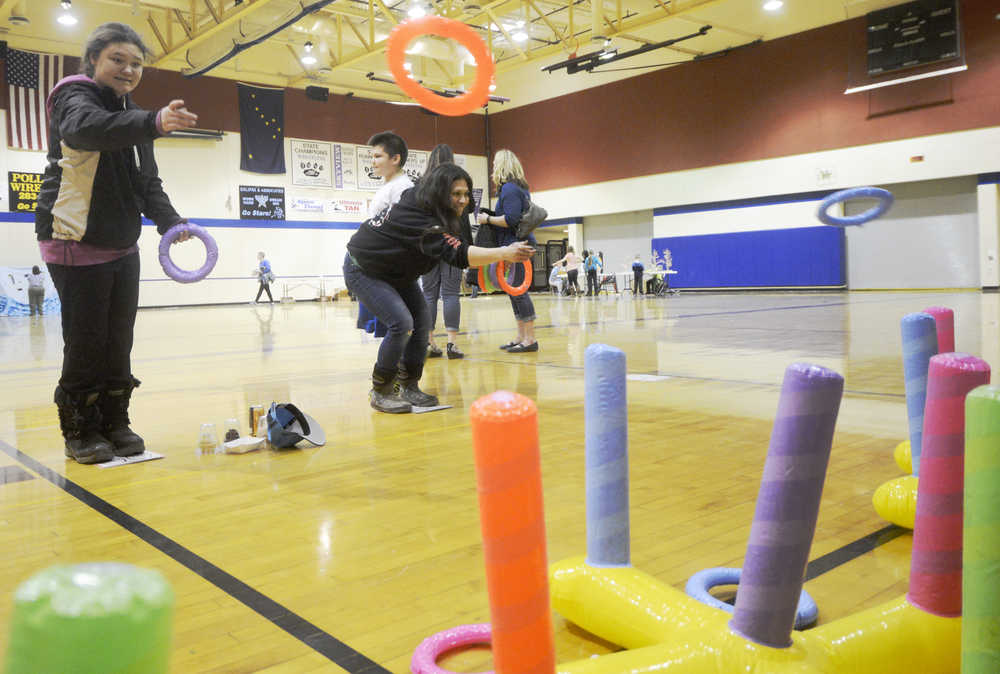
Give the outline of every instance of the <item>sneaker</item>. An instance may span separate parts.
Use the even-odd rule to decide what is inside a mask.
[[[537,341],[529,345],[518,344],[506,350],[509,353],[514,353],[537,352],[539,349],[538,343]]]
[[[512,341],[508,343],[500,346],[499,348],[506,351],[507,350],[511,349],[511,348],[519,345],[519,341]]]
[[[458,350],[453,343],[448,343],[446,348],[447,354],[448,359],[459,359],[464,358],[464,353]]]
[[[397,390],[397,394],[401,399],[415,407],[431,407],[439,405],[439,399],[435,396],[424,392],[419,389],[416,381],[409,381],[405,382],[397,382],[396,386]]]
[[[435,345],[428,344],[428,349],[427,358],[436,358],[440,357],[444,354],[441,349]]]
[[[373,408],[381,412],[393,414],[404,413],[408,413],[412,411],[412,405],[408,402],[402,399],[395,393],[390,394],[382,392],[373,387],[369,394],[370,403]]]

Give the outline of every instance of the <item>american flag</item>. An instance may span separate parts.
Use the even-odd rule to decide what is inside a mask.
[[[6,76],[9,90],[8,121],[8,145],[13,148],[40,151],[48,151],[48,117],[45,104],[48,94],[63,75],[63,56],[29,52],[7,48],[6,56]]]

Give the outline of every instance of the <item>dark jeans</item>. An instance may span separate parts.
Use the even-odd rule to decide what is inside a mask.
[[[633,282],[633,294],[640,294],[642,291],[642,286],[643,272],[639,270],[633,270],[634,277]]]
[[[587,295],[598,295],[597,269],[591,269],[587,271]]]
[[[45,293],[44,288],[29,288],[28,291],[29,307],[30,315],[33,316],[37,314],[42,316]]]
[[[138,300],[140,263],[139,254],[134,253],[107,263],[83,266],[46,264],[62,304],[61,320],[64,345],[64,359],[59,385],[68,393],[75,394],[130,387],[132,383],[130,359]]]
[[[400,287],[369,276],[347,255],[344,262],[344,276],[347,287],[388,329],[379,349],[373,373],[384,381],[390,381],[395,378],[400,359],[411,379],[420,379],[426,355],[430,323],[427,302],[416,280]]]
[[[462,271],[442,261],[432,270],[421,277],[421,286],[429,308],[429,329],[433,330],[436,324],[438,297],[442,299],[444,307],[444,327],[449,330],[458,331],[461,313],[459,296],[462,276]]]
[[[259,284],[258,292],[254,301],[259,301],[262,293],[266,292],[270,302],[273,302],[273,298],[270,289],[269,284],[262,281]]]
[[[580,293],[580,288],[578,284],[578,269],[572,269],[567,271],[567,282],[568,284],[567,289],[572,288],[573,292]]]
[[[509,295],[510,300],[515,318],[519,321],[524,322],[534,321],[536,317],[533,303],[527,291],[519,296]],[[512,264],[513,269],[512,276],[512,280],[508,280],[508,284],[512,287],[518,287],[525,281],[525,266],[522,264]]]

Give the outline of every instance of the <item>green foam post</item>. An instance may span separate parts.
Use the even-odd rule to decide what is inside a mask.
[[[988,385],[976,388],[966,397],[964,522],[963,531],[963,565],[962,674],[995,674],[1000,671],[1000,386]]]
[[[168,671],[174,597],[170,585],[159,572],[111,562],[53,566],[38,573],[23,583],[16,591],[5,674],[27,674],[72,672],[76,674],[164,674]]]

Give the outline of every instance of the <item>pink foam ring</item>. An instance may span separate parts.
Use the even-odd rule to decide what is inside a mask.
[[[944,353],[931,357],[929,364],[920,471],[913,538],[908,601],[915,606],[937,616],[956,617],[961,615],[962,599],[963,509],[965,396],[978,386],[990,383],[990,367],[985,361],[965,353]]]
[[[475,644],[491,644],[491,627],[489,623],[480,623],[459,626],[433,635],[427,638],[415,649],[411,662],[410,670],[414,674],[454,674],[437,666],[437,659],[447,652],[460,647]],[[483,674],[494,674],[490,671]]]
[[[172,279],[181,283],[191,283],[199,281],[206,277],[213,269],[218,259],[218,248],[214,239],[205,228],[193,223],[180,223],[170,228],[161,238],[159,246],[159,261],[166,275]],[[177,267],[170,257],[170,246],[185,232],[199,239],[204,243],[206,250],[206,259],[203,265],[197,270],[185,270]]]
[[[939,353],[955,352],[954,321],[954,314],[952,309],[946,307],[934,306],[923,309],[923,312],[932,315],[935,320]]]

